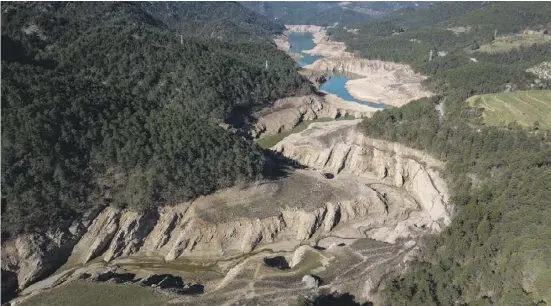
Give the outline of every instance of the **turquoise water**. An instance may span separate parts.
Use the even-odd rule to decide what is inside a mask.
[[[293,33],[288,36],[289,43],[291,44],[290,52],[299,53],[304,56],[297,61],[301,67],[311,64],[322,57],[322,56],[305,54],[303,51],[311,49],[315,47],[315,43],[313,41],[313,37],[312,33],[306,33]],[[349,77],[345,75],[332,75],[330,79],[321,85],[321,89],[329,93],[334,94],[347,101],[353,102],[366,105],[377,108],[386,108],[388,105],[367,102],[358,100],[351,96],[345,87],[345,83],[349,80]]]
[[[329,93],[335,94],[345,100],[361,104],[367,105],[371,107],[378,108],[386,108],[387,106],[383,104],[372,103],[355,99],[348,91],[345,87],[345,83],[350,79],[346,76],[332,76],[329,80],[321,85],[321,89]]]
[[[315,43],[313,41],[313,37],[312,33],[304,32],[306,33],[294,33],[290,34],[288,38],[291,45],[290,51],[295,53],[299,53],[304,56],[297,61],[301,67],[305,67],[307,65],[311,64],[317,60],[321,58],[321,57],[317,55],[312,55],[301,52],[303,51],[312,49],[315,47]]]

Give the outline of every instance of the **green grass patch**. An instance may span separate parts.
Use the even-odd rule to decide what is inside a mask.
[[[100,306],[109,305],[132,306],[167,305],[171,298],[155,291],[154,289],[142,287],[138,285],[121,285],[105,283],[96,283],[84,281],[73,281],[32,297],[20,304],[22,306],[54,306],[67,305],[90,306]]]
[[[276,134],[263,137],[257,140],[257,144],[261,147],[266,149],[273,146],[286,137],[292,134],[301,132],[305,130],[311,123],[318,122],[326,122],[338,120],[352,120],[357,119],[353,116],[346,116],[335,119],[329,117],[314,119],[316,120],[311,120],[303,121],[293,128],[293,129]]]
[[[477,95],[472,97],[467,100],[470,106],[483,108],[483,122],[489,125],[505,125],[515,121],[519,124],[526,127],[533,127],[535,122],[538,122],[540,128],[551,129],[551,90],[536,90],[532,91],[519,91],[506,93]]]

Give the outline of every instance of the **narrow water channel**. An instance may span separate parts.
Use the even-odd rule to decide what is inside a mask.
[[[334,94],[346,101],[362,104],[372,107],[382,109],[387,107],[387,105],[383,104],[372,103],[367,101],[362,101],[354,98],[348,91],[345,86],[346,82],[351,78],[345,72],[340,74],[333,74],[329,80],[321,85],[321,89],[329,93]],[[302,51],[313,49],[315,46],[312,33],[306,32],[295,33],[297,32],[289,34],[288,38],[291,45],[291,52],[301,54],[303,57],[297,60],[300,66],[304,67],[314,62],[322,57],[322,56],[306,54]]]

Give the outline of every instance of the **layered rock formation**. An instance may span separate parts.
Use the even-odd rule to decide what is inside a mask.
[[[184,258],[199,260],[211,260],[249,253],[262,246],[277,243],[294,246],[300,243],[332,234],[341,237],[367,237],[391,243],[401,238],[414,238],[428,231],[437,231],[450,222],[447,191],[444,183],[438,174],[442,164],[427,155],[400,145],[372,139],[355,131],[354,122],[344,121],[322,124],[312,124],[309,129],[288,137],[277,145],[275,149],[313,169],[335,174],[334,179],[327,179],[318,172],[310,170],[298,170],[289,177],[275,181],[262,182],[243,189],[237,187],[172,207],[165,207],[146,214],[108,206],[100,211],[92,211],[73,223],[42,234],[27,234],[2,244],[2,270],[16,272],[20,289],[49,275],[65,262],[67,267],[83,265],[99,257],[106,262],[132,255],[159,257],[168,262]],[[299,263],[303,255],[299,252],[292,261],[293,266]]]
[[[347,102],[334,95],[327,95],[323,96],[313,95],[286,98],[276,101],[272,107],[264,109],[253,115],[258,119],[251,131],[252,136],[256,138],[262,134],[269,135],[275,134],[292,129],[301,122],[321,118],[334,118],[348,116],[352,116],[356,118],[369,117],[378,109],[360,104]]]
[[[370,138],[357,131],[356,126],[357,121],[342,121],[327,123],[314,123],[305,131],[289,136],[277,144],[274,149],[306,166],[316,170],[338,174],[351,174],[371,180],[398,187],[408,192],[430,217],[431,221],[428,226],[437,232],[451,222],[450,213],[451,209],[448,205],[448,194],[444,180],[440,176],[438,171],[443,168],[443,164],[421,151],[415,150],[396,143],[392,143]]]

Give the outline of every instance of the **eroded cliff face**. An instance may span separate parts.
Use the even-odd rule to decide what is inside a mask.
[[[277,145],[275,149],[311,168],[310,170],[296,170],[287,177],[272,181],[265,181],[243,188],[236,187],[172,207],[164,207],[146,214],[113,207],[91,212],[70,225],[46,232],[24,235],[2,243],[2,270],[16,272],[20,290],[48,276],[63,264],[68,268],[85,265],[93,260],[111,261],[133,255],[143,258],[160,258],[166,262],[182,259],[201,260],[216,260],[250,253],[260,248],[290,246],[287,252],[302,244],[314,244],[325,237],[336,236],[345,239],[370,238],[392,244],[402,238],[413,239],[424,233],[441,230],[450,220],[446,188],[438,173],[441,164],[423,153],[395,144],[373,140],[354,131],[354,122],[345,121],[325,124],[315,124],[301,133],[292,135]],[[334,179],[327,179],[320,171],[335,173]]]
[[[401,188],[408,192],[431,218],[430,227],[437,231],[450,223],[450,216],[451,208],[448,204],[448,192],[444,181],[438,173],[443,169],[443,164],[421,151],[412,149],[399,144],[370,138],[357,131],[356,124],[360,121],[345,121],[341,122],[321,123],[312,124],[308,129],[300,133],[291,135],[275,145],[274,149],[306,166],[319,171],[330,172],[334,174],[347,173]]]
[[[334,118],[348,116],[352,116],[356,118],[370,117],[377,109],[364,105],[346,102],[334,95],[325,95],[324,97],[315,94],[311,95],[285,98],[276,101],[273,106],[265,109],[255,114],[257,121],[251,130],[252,136],[256,138],[262,134],[270,135],[279,133],[283,131],[290,130],[301,122],[321,118]]]
[[[285,25],[286,28],[288,32],[307,32],[314,33],[325,32],[326,28],[321,26],[313,25]]]
[[[355,58],[344,58],[340,59],[332,58],[323,58],[306,67],[317,70],[333,70],[350,72],[362,76],[368,76],[374,73],[377,73],[381,71],[386,71],[394,74],[395,81],[401,78],[423,79],[422,77],[414,72],[408,65],[398,63]]]

